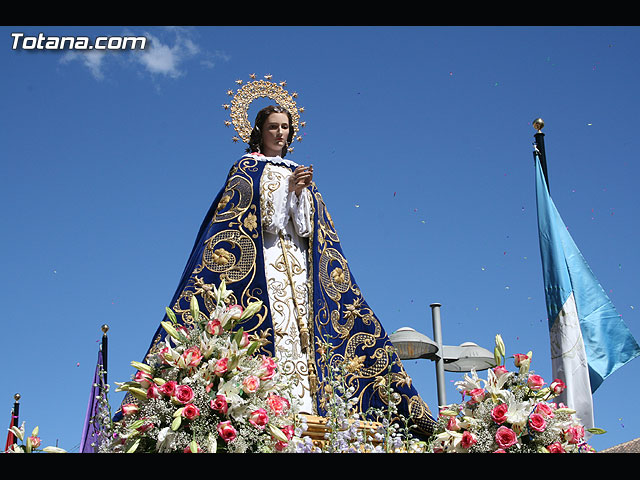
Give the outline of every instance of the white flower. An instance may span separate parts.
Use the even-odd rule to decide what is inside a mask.
[[[216,300],[216,303],[219,305],[227,299],[233,292],[232,290],[227,290],[225,280],[223,279],[218,289],[214,284],[213,287],[213,295]]]
[[[458,432],[450,431],[445,429],[445,431],[435,436],[435,445],[441,445],[446,451],[452,453],[459,452],[463,452],[466,450],[460,445],[462,440],[463,434]]]
[[[496,376],[492,369],[488,369],[486,386],[485,388],[488,393],[494,396],[500,396],[504,392],[503,388],[507,381],[510,380],[514,373],[512,372],[505,373],[499,376]]]
[[[159,431],[156,446],[156,450],[160,453],[168,453],[172,452],[175,448],[173,441],[176,436],[176,432],[172,431],[169,427],[165,427]]]
[[[521,427],[525,425],[530,414],[532,406],[530,401],[517,401],[512,392],[508,391],[503,391],[502,397],[503,397],[508,405],[508,408],[506,416],[508,422],[515,426]]]
[[[470,376],[466,374],[464,376],[464,380],[462,381],[455,382],[457,389],[462,392],[469,391],[480,388],[483,388],[483,384],[487,382],[479,378],[474,368]]]

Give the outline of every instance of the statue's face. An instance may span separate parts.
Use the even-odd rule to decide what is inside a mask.
[[[289,133],[290,126],[288,116],[286,113],[271,113],[264,122],[262,129],[262,153],[267,156],[277,156],[282,154],[282,150],[286,143]]]

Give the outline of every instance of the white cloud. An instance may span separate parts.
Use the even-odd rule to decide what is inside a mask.
[[[196,65],[207,68],[213,68],[218,60],[228,61],[229,56],[219,51],[207,52],[194,40],[193,30],[183,27],[162,27],[156,32],[133,33],[130,29],[121,34],[125,36],[142,35],[147,38],[146,48],[142,50],[134,50],[126,52],[118,51],[72,51],[65,53],[60,62],[65,64],[77,60],[89,69],[93,77],[99,80],[105,79],[105,62],[119,61],[121,65],[141,67],[143,72],[149,74],[153,77],[160,76],[176,79],[186,74],[190,60],[197,60]]]
[[[106,51],[90,50],[92,51],[67,51],[62,57],[60,61],[61,63],[66,64],[75,60],[81,61],[83,65],[87,67],[95,79],[100,80],[104,79],[103,67]]]
[[[198,46],[180,30],[176,29],[172,29],[175,33],[174,43],[171,46],[168,41],[164,43],[156,36],[146,32],[145,35],[149,41],[144,51],[137,52],[133,57],[149,72],[153,74],[160,74],[175,78],[179,77],[184,73],[181,69],[181,64],[190,58],[198,54],[200,50]]]

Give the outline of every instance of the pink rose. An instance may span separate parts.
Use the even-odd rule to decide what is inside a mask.
[[[166,396],[171,397],[175,396],[177,391],[177,383],[174,381],[168,381],[159,387],[160,394],[161,393]]]
[[[134,378],[134,381],[140,384],[142,388],[144,388],[148,389],[151,385],[153,383],[151,374],[146,373],[141,371],[137,371]]]
[[[514,354],[514,362],[515,366],[519,368],[520,367],[526,365],[529,360],[529,359],[528,355],[524,354]]]
[[[122,411],[124,415],[131,415],[136,413],[139,411],[139,407],[137,404],[129,403],[127,404],[122,405]]]
[[[475,404],[480,402],[484,399],[485,395],[485,390],[480,388],[477,388],[470,391],[467,391],[467,393],[471,398],[472,399],[468,403]]]
[[[290,440],[294,437],[295,429],[293,425],[287,425],[283,427],[282,426],[281,431],[284,433],[288,440]]]
[[[189,403],[193,398],[194,394],[192,388],[187,385],[178,385],[176,388],[176,392],[175,396],[176,400],[183,404]]]
[[[543,432],[546,428],[547,424],[545,418],[541,415],[537,413],[534,413],[529,416],[529,427],[533,430],[537,432]]]
[[[517,442],[517,437],[514,431],[507,427],[503,426],[498,428],[495,436],[495,440],[499,447],[506,449],[516,444]]]
[[[226,443],[230,443],[237,437],[237,433],[235,429],[231,424],[231,421],[224,421],[219,423],[217,427],[217,431],[220,436]]]
[[[476,437],[470,432],[469,431],[465,431],[462,437],[461,444],[463,448],[467,449],[474,445],[477,441]]]
[[[290,405],[287,399],[273,394],[268,397],[266,401],[267,405],[272,411],[276,415],[281,415],[289,409]]]
[[[532,390],[541,390],[544,384],[544,380],[541,376],[534,374],[530,374],[527,380],[527,383],[528,387]]]
[[[263,354],[261,366],[259,367],[258,374],[259,378],[266,380],[270,379],[273,377],[277,367],[275,360],[271,357],[264,355]]]
[[[251,413],[249,417],[249,422],[257,428],[261,430],[265,428],[269,420],[266,410],[263,408],[259,408]]]
[[[457,418],[455,417],[449,417],[449,420],[448,420],[446,429],[452,431],[456,431],[460,430],[460,426]]]
[[[554,414],[553,410],[547,403],[541,402],[542,403],[538,403],[535,407],[535,412],[542,415],[547,418],[553,418]]]
[[[227,372],[228,368],[228,358],[225,357],[217,360],[214,370],[214,374],[220,377],[224,375]]]
[[[41,443],[41,441],[40,437],[34,436],[28,436],[29,440],[33,449],[37,449],[40,445]]]
[[[197,345],[189,348],[182,354],[182,358],[188,367],[195,367],[199,365],[202,359],[202,355]]]
[[[158,387],[155,383],[153,383],[148,387],[147,392],[147,398],[152,398],[154,399],[159,397],[160,393]]]
[[[234,320],[238,320],[241,318],[243,311],[243,307],[240,305],[234,304],[236,305],[229,305],[227,308],[227,312],[230,313],[230,318]]]
[[[491,414],[492,419],[497,423],[501,424],[505,422],[507,417],[508,405],[504,403],[497,405],[492,409]]]
[[[556,442],[546,447],[549,452],[552,453],[565,453],[565,451],[561,444],[558,442]]]
[[[169,348],[167,347],[163,347],[158,353],[158,358],[166,365],[170,363],[168,359],[169,353]]]
[[[577,426],[573,426],[569,428],[565,431],[565,439],[571,444],[575,444],[579,443],[584,436],[584,427],[579,425]]]
[[[239,346],[241,348],[246,348],[250,343],[249,335],[248,332],[243,332],[242,338],[241,338]]]
[[[506,451],[504,449],[500,448],[496,450],[492,453],[506,453]]]
[[[190,404],[185,405],[185,406],[182,411],[182,416],[188,419],[188,420],[192,420],[200,415],[200,412],[198,407],[190,403]]]
[[[144,433],[154,428],[154,424],[151,422],[147,422],[137,428],[137,431]]]
[[[504,365],[499,365],[501,366],[497,366],[492,369],[494,373],[498,378],[504,374],[509,372],[508,371]]]
[[[472,433],[467,430],[462,434],[462,439],[460,443],[461,444],[463,448],[470,448],[478,441],[473,433]]]
[[[288,440],[292,440],[294,433],[294,428],[292,425],[288,425],[280,429],[284,433]],[[274,446],[276,450],[280,452],[284,450],[288,445],[288,442],[281,441],[277,441]]]
[[[250,375],[243,380],[243,391],[248,394],[255,393],[259,389],[260,383],[260,379],[254,375]]]
[[[208,333],[212,335],[220,335],[223,331],[222,325],[221,325],[220,321],[216,319],[211,319],[207,324],[205,328]]]
[[[550,387],[553,392],[558,395],[559,394],[563,392],[566,388],[566,387],[565,383],[561,380],[560,379],[556,379],[551,383]]]
[[[228,404],[225,396],[221,394],[218,394],[215,399],[211,400],[210,405],[213,410],[226,415],[228,408]]]

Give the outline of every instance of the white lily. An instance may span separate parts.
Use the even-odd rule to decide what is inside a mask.
[[[175,437],[176,437],[176,433],[171,430],[170,427],[165,427],[160,430],[158,434],[156,446],[156,450],[160,453],[168,453],[172,451],[173,447],[172,443]]]
[[[23,441],[24,437],[25,427],[24,421],[20,427],[12,426],[10,429],[14,434],[21,441]]]
[[[460,445],[462,440],[463,434],[458,432],[446,430],[442,433],[437,435],[435,439],[435,444],[441,444],[446,451],[453,452],[463,452],[464,450]]]
[[[68,453],[64,449],[57,447],[52,446],[48,446],[43,448],[43,451],[49,453]]]
[[[483,384],[487,382],[479,378],[474,368],[471,372],[471,377],[467,374],[464,375],[464,380],[462,381],[455,382],[455,385],[459,391],[463,392],[466,391],[470,391],[479,388],[483,388]]]
[[[504,391],[503,387],[509,379],[513,376],[513,372],[505,373],[499,376],[496,376],[492,369],[488,369],[487,374],[486,391],[493,396],[500,396]]]
[[[215,437],[212,433],[209,433],[207,437],[206,448],[209,453],[216,453],[217,451],[217,441]]]
[[[232,290],[226,290],[226,283],[223,278],[219,287],[213,286],[213,295],[216,300],[217,304],[225,301],[233,292]]]
[[[508,408],[506,416],[508,422],[515,426],[521,427],[525,425],[531,410],[531,403],[527,401],[518,402],[512,392],[508,391],[503,391],[502,397],[503,397],[508,405]]]

